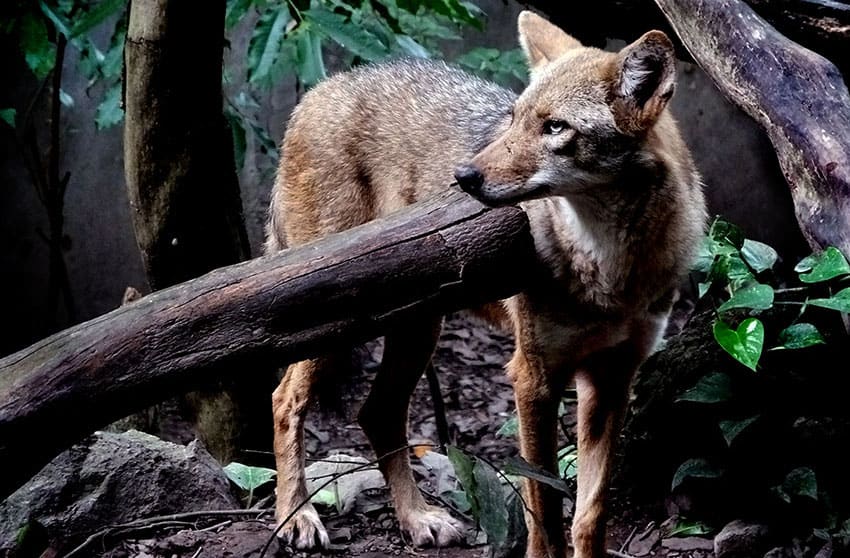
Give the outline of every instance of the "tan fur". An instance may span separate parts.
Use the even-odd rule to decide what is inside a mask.
[[[577,558],[600,558],[604,555],[605,495],[610,479],[614,447],[634,371],[653,349],[663,330],[679,283],[687,269],[705,222],[705,207],[698,175],[666,105],[674,88],[672,44],[661,32],[650,32],[618,54],[587,48],[538,16],[524,11],[519,20],[520,38],[532,69],[532,81],[520,97],[439,63],[401,62],[361,69],[326,80],[309,93],[293,114],[283,147],[283,156],[271,203],[267,247],[269,251],[304,243],[379,217],[449,186],[453,172],[461,188],[489,205],[519,203],[528,214],[540,266],[528,271],[530,287],[519,295],[484,309],[481,314],[514,329],[517,350],[506,368],[515,386],[522,455],[531,463],[556,471],[558,404],[565,385],[575,379],[578,395],[579,486],[571,534]],[[438,320],[423,315],[387,334],[384,360],[359,419],[378,456],[405,445],[408,400],[433,351],[439,331]],[[304,498],[303,418],[317,379],[333,367],[326,358],[293,364],[274,396],[275,450],[278,467],[278,519],[286,517]],[[447,545],[460,539],[459,525],[446,512],[426,505],[414,482],[406,452],[392,454],[381,463],[402,527],[417,544]],[[528,558],[566,555],[559,494],[544,485],[528,481],[525,492],[530,509]],[[302,548],[326,544],[327,536],[312,506],[306,506],[282,529],[282,536]]]

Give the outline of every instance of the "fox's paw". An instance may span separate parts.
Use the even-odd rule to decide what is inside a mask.
[[[435,507],[428,506],[424,508],[411,511],[399,518],[401,528],[411,536],[413,544],[417,546],[431,546],[444,547],[463,541],[462,526],[458,521],[445,511]]]
[[[317,548],[326,548],[330,546],[330,539],[314,507],[307,504],[296,512],[278,532],[277,536],[286,544],[301,550],[307,550]],[[277,516],[279,521],[285,518],[287,514]]]

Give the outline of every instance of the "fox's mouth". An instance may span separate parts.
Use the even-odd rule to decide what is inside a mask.
[[[497,184],[483,183],[476,187],[470,187],[466,184],[456,182],[453,184],[459,186],[462,190],[487,206],[496,207],[515,204],[532,199],[544,197],[549,195],[550,189],[547,184],[532,185],[526,184]]]

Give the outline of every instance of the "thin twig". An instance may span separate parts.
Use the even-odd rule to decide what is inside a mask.
[[[207,517],[220,517],[244,515],[248,515],[260,517],[270,512],[272,510],[242,509],[234,509],[230,510],[214,510],[187,512],[141,519],[122,524],[114,525],[103,529],[92,534],[81,544],[65,554],[63,558],[69,558],[79,553],[100,538],[105,537],[115,532],[131,529],[143,529],[164,522],[176,522],[184,520],[199,519]]]
[[[313,498],[318,493],[341,477],[367,468],[373,466],[389,456],[418,447],[425,446],[436,447],[435,445],[429,444],[409,444],[386,453],[371,461],[367,462],[343,472],[336,474],[316,488],[294,508],[290,512],[275,528],[260,553],[259,558],[264,558],[268,550],[282,528],[294,517],[297,512]]]
[[[446,446],[451,443],[444,399],[443,398],[438,376],[433,361],[429,361],[425,371],[426,376],[433,405],[435,421],[439,440],[442,445]]]
[[[629,554],[611,549],[606,549],[606,554],[615,558],[637,558]]]
[[[619,549],[620,553],[621,552],[625,551],[627,547],[635,535],[637,531],[638,527],[634,526],[629,535],[622,544]]]

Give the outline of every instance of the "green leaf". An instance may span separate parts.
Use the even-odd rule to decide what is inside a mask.
[[[850,286],[840,291],[831,297],[829,298],[812,299],[807,301],[807,304],[811,305],[839,311],[839,312],[850,313]]]
[[[796,496],[809,498],[814,500],[818,499],[816,475],[813,470],[807,467],[799,467],[789,472],[786,476],[782,484],[773,488],[774,492],[787,503],[791,503],[792,497]]]
[[[70,24],[65,17],[54,11],[52,7],[43,0],[39,0],[39,6],[42,12],[53,24],[58,32],[62,34],[69,39],[72,35]]]
[[[261,83],[269,85],[273,82],[272,75],[272,70],[279,58],[283,57],[284,39],[287,24],[291,21],[291,16],[285,3],[279,4],[270,4],[266,10],[260,16],[250,38],[248,50],[248,81],[252,83]]]
[[[419,58],[430,58],[430,53],[420,44],[411,37],[407,35],[396,35],[396,42],[404,53]]]
[[[760,415],[756,415],[748,418],[737,420],[725,420],[719,422],[719,427],[728,446],[731,446],[733,440],[760,417]]]
[[[319,504],[330,507],[337,507],[337,495],[336,491],[328,488],[323,488],[311,497],[310,501],[315,504]]]
[[[731,380],[729,376],[722,372],[714,372],[704,376],[698,381],[696,385],[676,398],[676,401],[681,401],[703,403],[715,403],[727,401],[731,398],[732,392]]]
[[[487,535],[488,544],[499,546],[506,540],[508,532],[508,510],[505,495],[500,481],[495,471],[483,461],[476,459],[473,468],[473,474],[475,481],[475,494],[479,509],[478,520],[482,529]]]
[[[733,292],[755,281],[755,278],[750,269],[737,252],[725,254],[719,254],[713,263],[709,271],[707,282],[721,281],[721,284],[728,283]]]
[[[39,80],[46,78],[53,68],[56,54],[55,45],[49,41],[47,28],[42,18],[33,13],[29,12],[22,17],[19,29],[20,37],[20,47],[24,54],[25,62]]]
[[[517,435],[519,426],[518,417],[514,415],[506,420],[496,433],[497,436],[508,437],[513,437]]]
[[[698,458],[694,458],[686,461],[680,466],[674,475],[672,482],[671,490],[675,490],[686,478],[718,478],[723,474],[723,470],[709,463],[706,459]]]
[[[719,318],[714,325],[714,336],[720,346],[734,358],[755,372],[762,351],[764,340],[764,327],[761,321],[755,318],[748,318],[741,322],[736,331],[732,329]]]
[[[7,123],[10,126],[14,128],[15,126],[16,113],[16,109],[12,108],[6,108],[4,109],[0,109],[0,120]]]
[[[314,85],[326,77],[326,70],[324,64],[321,45],[322,41],[321,36],[309,28],[302,27],[298,29],[295,39],[296,43],[296,71],[300,80],[304,86],[308,88]]]
[[[232,28],[240,21],[251,6],[254,0],[228,0],[227,5],[225,19],[225,28],[228,30]]]
[[[475,496],[476,492],[476,483],[473,471],[474,466],[472,459],[459,449],[450,445],[447,448],[447,456],[454,469],[455,475],[465,492],[473,515],[477,517],[479,508],[477,500]]]
[[[739,250],[743,247],[745,240],[744,234],[739,227],[722,219],[716,219],[709,229],[709,237],[714,241],[722,245],[733,247]]]
[[[715,255],[713,249],[713,242],[708,236],[704,236],[698,247],[698,251],[694,259],[691,270],[702,273],[707,273],[709,272],[714,261]]]
[[[60,88],[59,93],[59,98],[62,105],[66,107],[73,107],[75,103],[73,97],[64,90]]]
[[[517,475],[525,477],[547,485],[564,494],[571,496],[572,495],[565,481],[560,477],[535,465],[530,464],[520,457],[512,457],[505,462],[504,471],[506,474]]]
[[[96,27],[109,17],[123,10],[127,4],[127,0],[100,0],[93,8],[87,11],[83,11],[80,15],[75,16],[69,38],[79,37]]]
[[[772,268],[778,259],[778,254],[773,248],[766,244],[745,238],[741,251],[741,255],[746,262],[757,274]]]
[[[121,106],[121,83],[116,83],[109,87],[106,91],[103,99],[96,110],[95,121],[98,130],[104,130],[121,122],[124,116],[124,112]]]
[[[389,49],[373,34],[362,27],[352,23],[343,15],[332,12],[318,5],[313,8],[301,13],[305,20],[313,27],[348,51],[367,61],[376,61],[387,57],[390,53]]]
[[[558,466],[559,476],[563,479],[574,479],[577,477],[578,457],[576,446],[570,445],[561,449],[558,453]]]
[[[225,110],[225,116],[231,131],[234,151],[234,160],[237,172],[244,167],[245,156],[247,145],[246,130],[242,123],[240,115],[234,111],[230,110]]]
[[[774,289],[768,285],[757,283],[752,283],[734,292],[733,296],[719,307],[717,311],[722,312],[737,308],[747,308],[759,310],[765,310],[770,308],[773,304],[774,296]]]
[[[815,326],[809,323],[798,323],[785,328],[778,336],[779,345],[774,349],[800,349],[819,344],[824,344],[825,340]]]
[[[705,535],[711,533],[711,528],[707,525],[699,521],[691,521],[680,519],[670,531],[664,534],[665,537],[684,537]]]
[[[850,266],[844,256],[837,248],[830,246],[822,252],[818,254],[814,254],[804,259],[795,266],[794,270],[800,273],[800,280],[805,283],[813,283],[825,281],[841,276],[850,274]]]
[[[239,487],[244,490],[253,490],[272,480],[276,474],[276,470],[261,467],[247,466],[237,462],[232,462],[223,468],[226,476]]]

